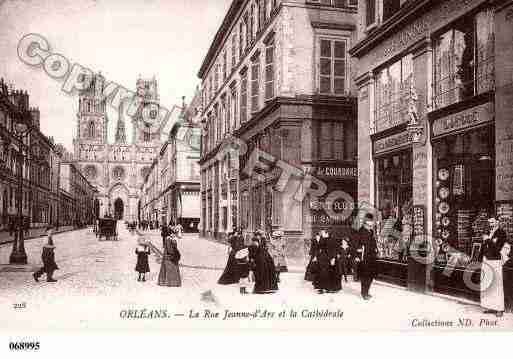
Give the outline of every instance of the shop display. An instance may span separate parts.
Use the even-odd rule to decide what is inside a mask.
[[[449,175],[450,175],[448,170],[446,169],[440,169],[438,173],[438,177],[440,181],[445,181],[449,179]]]
[[[446,187],[441,187],[439,191],[439,197],[443,200],[447,199],[449,196],[450,192],[448,188]]]
[[[438,208],[440,213],[443,214],[447,214],[449,212],[450,208],[449,204],[446,202],[441,202]]]

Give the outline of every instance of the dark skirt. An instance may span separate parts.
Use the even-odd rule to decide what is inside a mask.
[[[513,259],[509,259],[503,267],[503,277],[504,289],[505,309],[508,313],[513,311]]]
[[[231,253],[228,258],[226,266],[223,273],[219,279],[217,284],[226,285],[234,284],[239,283],[240,278],[247,278],[249,275],[249,266],[247,260],[243,259],[239,259],[235,258],[235,255]]]
[[[333,292],[339,291],[342,289],[341,285],[341,281],[342,277],[340,272],[338,263],[336,262],[334,266],[331,266],[329,258],[325,255],[320,255],[317,266],[317,270],[315,275],[313,284],[315,289],[328,291]]]
[[[158,279],[158,286],[177,287],[181,287],[181,277],[178,264],[173,262],[167,256],[163,256],[160,271]]]
[[[257,294],[262,294],[271,293],[278,290],[278,284],[274,262],[272,258],[267,251],[261,250],[257,257],[255,259],[255,266],[254,271],[255,283],[254,287],[253,292]]]
[[[310,258],[310,260],[306,268],[304,279],[307,281],[312,282],[316,281],[315,280],[315,275],[317,268],[317,263],[312,261],[313,258]]]
[[[135,272],[136,271],[140,273],[149,273],[150,269],[148,259],[148,254],[139,252],[137,255],[138,256],[137,263],[135,268]]]

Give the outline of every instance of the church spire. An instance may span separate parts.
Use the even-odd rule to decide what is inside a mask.
[[[118,144],[126,144],[126,138],[125,123],[123,118],[122,111],[120,111],[119,117],[118,119],[115,137],[115,143]]]

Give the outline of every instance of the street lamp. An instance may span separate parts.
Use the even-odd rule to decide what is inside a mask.
[[[17,215],[18,219],[18,224],[9,261],[10,264],[27,264],[27,256],[24,245],[23,230],[23,212],[22,208],[23,202],[23,172],[24,158],[23,154],[24,140],[29,134],[33,128],[29,124],[26,118],[23,115],[15,119],[14,136],[19,141],[19,161],[17,177],[18,179],[18,191],[17,195],[18,199],[18,211]],[[28,146],[29,150],[30,146]]]

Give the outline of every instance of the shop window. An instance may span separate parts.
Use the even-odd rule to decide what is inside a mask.
[[[344,95],[346,92],[346,55],[346,40],[321,39],[319,42],[319,91],[321,94]]]
[[[232,62],[232,69],[234,69],[236,67],[237,63],[237,35],[235,32],[232,36],[231,52]],[[236,31],[235,29],[234,31]]]
[[[480,244],[482,240],[482,235],[488,232],[487,221],[488,217],[494,214],[495,184],[495,150],[494,129],[493,125],[455,135],[445,137],[434,141],[433,146],[434,153],[434,196],[435,230],[437,261],[440,264],[450,263],[457,266],[468,266],[474,243]]]
[[[407,109],[410,92],[413,85],[413,60],[412,55],[407,55],[402,59],[379,71],[376,76],[376,89],[375,128],[377,132],[390,128],[409,121]]]
[[[434,39],[435,48],[435,81],[434,106],[437,109],[468,99],[476,95],[493,90],[494,82],[494,21],[492,9],[479,13],[473,17],[468,17],[459,21],[449,30]]]
[[[405,262],[408,256],[408,251],[412,233],[413,198],[412,185],[413,181],[412,158],[412,150],[407,150],[392,154],[376,159],[377,204],[379,212],[379,221],[377,230],[378,236],[378,249],[379,257],[383,259]]]

